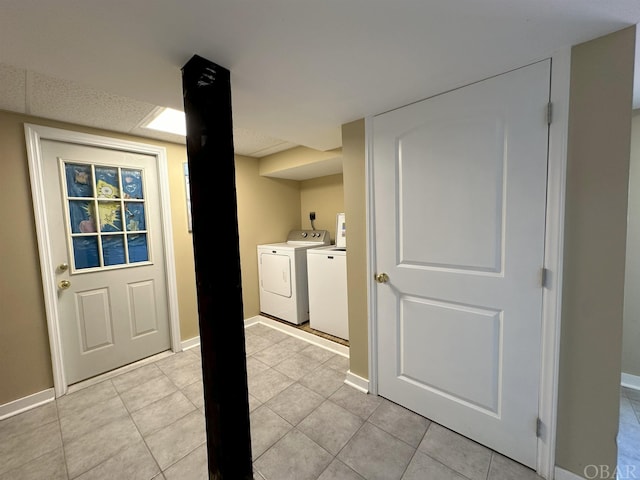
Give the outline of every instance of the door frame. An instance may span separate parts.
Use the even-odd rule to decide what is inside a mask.
[[[32,124],[26,123],[24,125],[39,256],[52,365],[55,394],[56,398],[67,393],[68,385],[65,373],[61,339],[54,264],[50,248],[51,234],[46,216],[43,165],[42,140],[52,140],[84,146],[105,148],[155,156],[157,162],[164,249],[165,253],[165,276],[167,291],[171,348],[174,353],[182,350],[180,336],[178,301],[170,204],[168,169],[166,149],[159,146]]]
[[[543,289],[542,320],[541,371],[538,407],[541,426],[537,449],[537,473],[545,479],[553,479],[555,474],[555,462],[559,365],[561,308],[562,302],[562,280],[567,151],[571,48],[564,48],[534,62],[551,58],[550,98],[552,105],[552,121],[549,127],[547,190],[545,219],[544,266],[546,270],[546,283]],[[368,307],[370,313],[368,318],[369,390],[374,395],[378,395],[378,357],[377,306],[376,284],[372,275],[376,272],[375,253],[375,222],[373,182],[373,134],[372,125],[373,115],[365,118],[365,141],[367,225]]]

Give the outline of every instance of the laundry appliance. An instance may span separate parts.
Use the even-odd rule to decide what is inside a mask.
[[[312,249],[307,251],[307,266],[309,295],[310,327],[317,330],[345,340],[349,340],[348,323],[347,279],[346,252],[346,226],[344,213],[338,213],[336,224],[336,244]]]
[[[309,321],[309,304],[307,270],[307,250],[330,245],[330,233],[326,230],[293,230],[288,234],[287,241],[279,243],[257,245],[258,262],[260,311],[264,314],[298,325]]]

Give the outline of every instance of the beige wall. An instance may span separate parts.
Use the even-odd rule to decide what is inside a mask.
[[[0,383],[0,404],[41,391],[53,385],[46,320],[44,314],[44,305],[32,202],[23,126],[22,122],[35,119],[22,116],[6,115],[0,112],[0,163],[2,188],[0,188],[0,225],[0,245],[3,267],[0,271]]]
[[[363,119],[342,125],[343,164],[345,216],[347,231],[347,271],[350,353],[350,372],[365,378],[369,379],[368,364],[368,300],[367,287],[368,283],[367,274],[367,217],[365,139],[365,124]]]
[[[343,174],[336,174],[307,180],[300,182],[300,191],[301,211],[300,209],[301,228],[310,230],[311,226],[309,215],[310,212],[315,212],[316,216],[314,223],[316,229],[329,231],[332,242],[335,244],[336,215],[344,210],[344,201]]]
[[[572,48],[569,119],[565,233],[558,418],[557,453],[556,464],[581,476],[587,464],[608,465],[612,470],[616,463],[616,437],[618,424],[625,259],[627,200],[635,31],[632,27]]]
[[[199,335],[192,239],[187,227],[186,195],[182,166],[186,159],[186,148],[182,145],[167,143],[7,112],[0,111],[0,165],[2,169],[0,199],[5,207],[0,210],[0,245],[4,267],[0,272],[0,367],[0,405],[46,389],[53,386],[51,363],[32,202],[29,184],[29,173],[24,134],[24,122],[163,146],[167,149],[172,222],[181,334],[182,341]],[[322,218],[336,215],[333,211],[342,206],[336,200],[342,176],[328,177],[323,180],[302,182],[258,176],[258,159],[236,156],[236,182],[244,312],[244,317],[249,318],[259,313],[259,303],[256,244],[283,241],[289,230],[301,228],[301,198],[307,198]],[[215,226],[215,210],[211,215]],[[326,204],[319,201],[324,198],[328,199]]]
[[[184,179],[183,163],[187,161],[186,150],[184,146],[175,144],[155,142],[140,138],[134,140],[146,143],[152,143],[164,146],[167,150],[172,223],[173,230],[174,250],[179,309],[180,327],[180,335],[182,340],[190,339],[199,335],[198,316],[195,283],[195,270],[192,241],[192,237],[188,230],[186,198],[186,185]],[[104,135],[115,136],[109,132],[103,132]]]
[[[259,315],[258,264],[257,266],[257,245],[284,241],[290,230],[300,228],[300,182],[258,176],[259,162],[256,158],[236,157],[236,185],[238,209],[238,217],[242,280],[244,319]]]
[[[154,141],[22,115],[0,111],[0,165],[3,171],[0,198],[2,205],[11,206],[0,209],[1,245],[4,267],[0,272],[0,308],[2,312],[0,319],[0,372],[0,405],[16,399],[49,388],[53,386],[48,334],[43,299],[35,226],[29,181],[29,173],[24,134],[24,122],[101,135],[164,146],[167,150],[176,266],[181,334],[183,340],[198,335],[193,256],[191,237],[187,230],[184,178],[182,172],[182,163],[187,160],[184,146]]]
[[[623,335],[622,372],[640,377],[640,111],[635,111],[632,121],[632,133],[630,163],[628,223],[626,254],[625,289]]]
[[[622,318],[631,92],[635,29],[628,29],[575,47],[572,52],[569,151],[567,183],[566,230],[562,323],[557,462],[563,468],[581,474],[586,464],[614,464],[618,406]],[[167,146],[182,336],[185,340],[198,334],[191,235],[187,232],[182,165],[186,158],[184,147],[15,114],[0,112],[0,165],[2,169],[0,246],[5,266],[0,273],[0,382],[0,405],[53,386],[24,139],[23,122],[28,122]],[[334,231],[335,212],[340,206],[319,202],[325,196],[335,196],[340,182],[336,176],[300,182],[258,176],[259,161],[246,157],[236,157],[236,173],[244,313],[246,319],[259,313],[256,244],[281,241],[292,228],[308,228],[308,209],[317,212],[316,227]],[[348,231],[348,272],[351,372],[368,379],[368,311],[367,288],[365,139],[363,119],[342,126],[344,202]]]

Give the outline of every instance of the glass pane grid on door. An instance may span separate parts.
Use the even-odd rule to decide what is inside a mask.
[[[64,186],[65,214],[67,221],[68,244],[72,259],[73,270],[83,272],[132,266],[150,262],[146,202],[144,195],[142,170],[70,161],[60,160],[60,168]]]

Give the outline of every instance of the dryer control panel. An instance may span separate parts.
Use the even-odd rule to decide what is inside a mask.
[[[330,235],[328,230],[293,230],[288,233],[287,243],[300,244],[316,244],[319,246],[326,245],[330,245]]]

